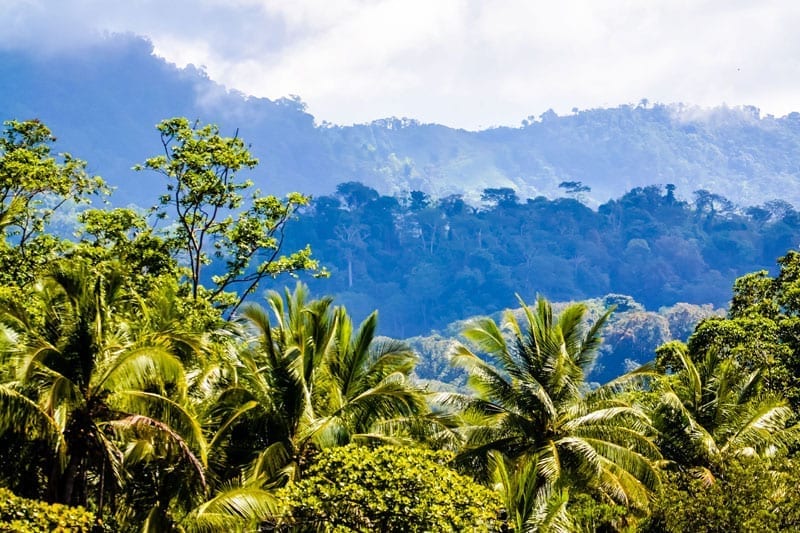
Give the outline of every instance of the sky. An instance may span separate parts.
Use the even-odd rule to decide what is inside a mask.
[[[396,0],[0,0],[0,48],[26,49],[48,54],[76,50],[116,33],[132,33],[150,39],[156,54],[180,66],[191,64],[203,67],[211,79],[246,94],[274,99],[291,95],[300,96],[316,119],[344,125],[393,116],[471,129],[518,124],[551,108],[561,115],[580,109],[636,104],[645,99],[653,103],[683,103],[705,107],[751,105],[779,117],[800,108],[800,2],[792,0]]]

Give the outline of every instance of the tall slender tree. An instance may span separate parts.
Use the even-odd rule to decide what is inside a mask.
[[[281,255],[285,228],[299,206],[308,205],[309,198],[299,193],[291,193],[283,200],[271,195],[264,196],[256,189],[248,199],[243,194],[253,186],[252,181],[239,179],[239,172],[255,168],[258,163],[238,134],[231,137],[223,137],[216,125],[191,124],[187,119],[178,117],[162,121],[157,127],[160,133],[164,154],[149,159],[137,169],[148,168],[164,175],[168,179],[167,194],[161,196],[162,216],[174,215],[177,228],[174,241],[189,263],[189,280],[193,298],[197,300],[204,280],[204,267],[217,258],[225,263],[221,273],[212,277],[213,286],[208,295],[210,299],[235,311],[264,278],[298,270],[317,270],[317,265],[308,246],[288,255]],[[237,288],[237,293],[225,296],[224,291]]]

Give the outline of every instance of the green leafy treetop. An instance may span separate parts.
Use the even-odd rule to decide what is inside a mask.
[[[284,489],[283,495],[288,507],[288,519],[278,527],[279,531],[298,529],[304,531],[371,531],[394,532],[450,531],[500,531],[501,502],[498,494],[445,466],[451,456],[447,453],[406,447],[384,446],[373,450],[364,446],[349,445],[322,452],[303,480]]]
[[[168,239],[158,234],[148,222],[146,214],[142,214],[131,208],[117,208],[113,209],[87,209],[78,214],[77,219],[82,226],[76,234],[80,241],[70,251],[70,256],[86,258],[93,264],[99,264],[110,261],[125,269],[125,274],[128,280],[139,293],[146,294],[157,284],[179,279],[180,268],[173,254],[173,247]]]
[[[177,228],[174,235],[175,248],[188,257],[192,297],[196,299],[203,294],[220,306],[235,312],[247,296],[255,290],[262,279],[307,269],[324,276],[308,246],[288,255],[281,255],[285,227],[298,208],[308,204],[309,197],[292,192],[283,200],[273,196],[264,196],[256,189],[246,202],[244,193],[253,186],[251,181],[238,179],[240,171],[253,169],[258,163],[239,136],[222,137],[216,125],[191,124],[186,118],[172,118],[157,124],[165,154],[148,159],[136,169],[148,168],[163,174],[169,181],[166,194],[161,197],[162,217],[166,217],[169,210],[174,215]],[[212,277],[213,286],[206,294],[201,290],[203,267],[212,263],[215,258],[225,261],[224,273]],[[225,292],[237,288],[237,295]]]
[[[722,466],[725,474],[710,484],[690,471],[668,472],[662,490],[656,498],[653,513],[637,530],[646,533],[683,532],[690,531],[698,533],[726,532],[733,533],[796,531],[800,528],[800,486],[796,459],[780,459],[772,461],[765,461],[750,457],[727,458]]]
[[[709,318],[700,323],[687,343],[689,357],[696,362],[702,360],[709,349],[717,350],[722,358],[731,358],[742,371],[762,370],[765,391],[784,396],[796,411],[800,404],[800,316],[800,252],[792,250],[778,260],[780,271],[776,277],[772,277],[765,271],[754,272],[738,278],[734,285],[734,292],[728,317]]]
[[[4,121],[4,130],[0,139],[0,232],[2,236],[0,243],[0,282],[20,286],[35,279],[40,267],[53,257],[53,253],[63,248],[64,242],[45,231],[55,211],[69,203],[88,203],[91,197],[108,194],[109,190],[102,178],[89,176],[86,172],[86,163],[65,153],[56,158],[51,153],[51,145],[56,140],[47,127],[37,120],[23,121]]]

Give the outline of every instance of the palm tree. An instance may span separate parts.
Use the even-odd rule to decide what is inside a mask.
[[[180,358],[187,370],[198,370],[206,367],[210,359],[214,359],[217,346],[211,341],[214,335],[226,335],[225,325],[216,313],[210,311],[210,305],[204,309],[201,304],[179,294],[180,288],[178,280],[173,277],[162,277],[151,281],[151,286],[145,295],[134,293],[135,299],[135,317],[130,321],[131,337],[136,339],[137,343],[152,346],[159,346]]]
[[[588,330],[583,326],[587,308],[582,304],[569,305],[556,320],[549,302],[540,297],[534,310],[522,303],[527,324],[524,329],[511,311],[504,315],[511,335],[506,336],[494,320],[488,318],[476,320],[463,334],[493,361],[486,362],[461,343],[451,353],[452,363],[465,368],[469,374],[469,383],[478,396],[446,395],[442,399],[461,408],[465,443],[457,460],[489,478],[492,452],[501,453],[534,479],[520,479],[516,484],[536,493],[535,501],[553,503],[549,495],[562,495],[572,487],[598,493],[621,503],[645,507],[651,490],[658,486],[658,477],[653,461],[659,457],[658,449],[646,436],[650,429],[649,420],[642,410],[615,395],[612,385],[591,392],[584,379],[601,342],[600,331],[611,311],[605,313]],[[495,467],[503,462],[494,460]]]
[[[682,465],[689,465],[700,468],[710,482],[714,478],[710,470],[723,459],[734,456],[750,456],[767,457],[785,449],[800,436],[797,426],[789,426],[793,413],[786,400],[762,391],[764,369],[749,370],[741,368],[734,359],[721,357],[714,349],[706,351],[699,361],[694,361],[683,343],[671,342],[659,349],[659,360],[673,372],[657,375],[652,387],[659,396],[653,411],[653,423],[659,431],[659,443],[665,457]]]
[[[35,291],[33,308],[27,309],[12,301],[4,302],[0,309],[0,318],[18,338],[13,353],[15,360],[15,380],[0,385],[0,433],[31,431],[49,442],[51,471],[47,482],[49,499],[65,503],[86,505],[90,492],[96,494],[98,514],[102,514],[106,495],[116,497],[125,477],[122,468],[130,453],[138,453],[156,441],[180,451],[181,462],[189,465],[201,486],[204,482],[205,442],[198,420],[185,405],[186,381],[181,361],[162,347],[138,344],[130,335],[131,325],[125,318],[134,302],[118,269],[112,264],[90,266],[79,261],[64,261],[54,266]],[[123,443],[122,434],[137,437]]]
[[[388,436],[378,429],[382,422],[408,419],[424,414],[427,408],[422,391],[409,381],[409,376],[416,364],[416,357],[406,344],[392,339],[376,339],[377,313],[373,311],[356,330],[344,308],[340,307],[333,311],[334,340],[333,349],[329,350],[315,378],[314,402],[317,419],[309,428],[308,438],[317,448],[344,445],[352,441],[385,440]]]
[[[498,451],[490,451],[489,455],[490,459],[493,485],[502,497],[508,517],[508,521],[513,525],[516,532],[539,531],[551,531],[555,533],[568,533],[575,530],[567,509],[569,498],[569,491],[567,487],[542,486],[540,480],[538,456],[524,456],[514,462]]]
[[[315,451],[356,441],[388,438],[379,429],[382,423],[425,413],[426,405],[422,391],[409,384],[409,376],[416,358],[405,344],[389,340],[376,340],[377,315],[373,313],[356,329],[344,308],[333,308],[329,297],[308,302],[306,288],[299,284],[294,292],[286,291],[284,298],[273,292],[268,296],[273,318],[259,305],[246,306],[242,313],[254,335],[247,348],[241,352],[214,409],[218,423],[213,445],[228,441],[225,447],[228,454],[235,443],[230,435],[246,432],[256,441],[250,450],[263,449],[256,459],[252,473],[269,479],[282,472],[298,475]]]

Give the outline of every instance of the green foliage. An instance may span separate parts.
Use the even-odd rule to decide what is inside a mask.
[[[82,507],[71,507],[60,504],[50,504],[39,501],[21,498],[6,489],[0,488],[0,530],[9,532],[30,533],[89,533],[95,525],[95,518],[93,514],[87,511]]]
[[[451,457],[448,453],[406,447],[386,446],[375,449],[352,445],[327,451],[319,455],[304,479],[287,487],[283,492],[289,511],[281,530],[417,532],[430,531],[497,531],[500,525],[501,502],[497,494],[445,466]]]
[[[611,387],[588,392],[584,378],[601,343],[600,330],[608,317],[609,310],[589,327],[584,324],[585,304],[571,304],[556,317],[549,302],[540,297],[535,307],[523,307],[525,322],[520,322],[511,312],[506,315],[507,333],[491,319],[478,319],[463,332],[480,354],[484,352],[491,362],[486,362],[464,345],[458,345],[452,352],[453,363],[466,369],[476,396],[441,394],[443,402],[459,407],[462,421],[459,429],[465,441],[457,462],[476,475],[485,477],[502,468],[501,482],[509,496],[506,500],[514,503],[517,527],[534,527],[552,516],[560,531],[569,529],[565,508],[569,492],[588,491],[633,508],[646,509],[651,491],[657,490],[659,482],[655,462],[661,456],[649,437],[651,430],[649,418],[637,405],[628,402]],[[497,451],[506,459],[497,459]]]
[[[613,502],[603,501],[597,499],[588,494],[578,494],[572,498],[569,504],[569,513],[572,519],[575,531],[599,533],[634,532],[644,513],[634,513],[631,509]]]
[[[798,438],[798,428],[790,424],[794,415],[786,400],[776,394],[762,391],[763,372],[740,367],[734,359],[721,357],[715,349],[709,349],[700,361],[693,361],[684,345],[677,340],[658,348],[656,365],[671,373],[657,377],[651,384],[658,401],[653,409],[653,422],[658,431],[658,441],[665,457],[682,465],[700,467],[711,477],[719,462],[738,456],[754,456],[768,458],[778,452],[787,450]]]
[[[783,460],[773,463],[749,459],[727,461],[721,468],[721,475],[712,483],[690,472],[682,471],[670,472],[665,479],[662,491],[654,502],[653,514],[640,530],[649,533],[676,533],[690,531],[700,533],[725,532],[735,533],[777,531],[797,531],[800,526],[800,483],[796,462]]]
[[[255,531],[262,522],[269,521],[275,521],[280,514],[281,504],[274,490],[266,489],[255,486],[229,486],[222,486],[211,498],[196,507],[182,519],[176,529],[190,533],[221,533]],[[147,527],[156,533],[166,529],[163,525],[156,523],[148,518]]]
[[[37,439],[42,456],[35,462],[51,466],[45,482],[50,497],[65,503],[98,502],[98,514],[104,514],[102,502],[119,497],[125,470],[141,464],[170,464],[170,468],[154,475],[160,481],[148,485],[147,474],[136,480],[149,489],[140,493],[157,499],[148,508],[156,504],[172,504],[173,494],[159,484],[169,480],[168,470],[179,480],[184,491],[204,490],[205,436],[190,407],[186,407],[187,381],[184,367],[165,342],[148,343],[157,336],[144,334],[131,338],[140,303],[129,290],[121,271],[108,264],[91,271],[86,263],[77,261],[57,263],[35,288],[33,313],[10,302],[0,308],[7,333],[17,340],[9,345],[14,362],[15,378],[0,385],[0,433],[5,438]]]
[[[5,284],[23,285],[33,280],[44,265],[66,246],[61,240],[45,232],[56,211],[67,203],[77,204],[88,203],[92,196],[107,194],[109,189],[100,177],[90,177],[85,171],[86,163],[66,153],[57,158],[51,155],[51,146],[55,138],[44,124],[36,120],[21,122],[13,120],[4,122],[4,129],[0,138],[0,235],[0,280]]]
[[[101,178],[88,176],[85,171],[86,163],[67,154],[61,154],[61,162],[51,155],[51,145],[56,139],[44,124],[36,120],[21,122],[12,120],[4,122],[4,134],[0,138],[0,195],[2,202],[0,213],[3,228],[11,232],[6,236],[14,236],[19,246],[24,246],[31,236],[44,230],[54,211],[67,201],[86,202],[90,196],[107,193],[108,189]],[[52,200],[51,205],[46,202]]]
[[[77,221],[82,225],[78,233],[79,241],[70,251],[71,257],[83,257],[96,264],[111,261],[115,261],[124,268],[131,284],[140,292],[146,292],[163,278],[176,278],[179,272],[177,262],[174,257],[173,245],[170,240],[158,235],[150,225],[145,215],[130,208],[118,208],[114,209],[88,209],[78,214]]]
[[[748,274],[736,280],[729,316],[705,320],[697,328],[688,341],[688,352],[691,358],[697,361],[703,358],[707,351],[713,349],[723,357],[732,359],[743,369],[762,370],[764,383],[767,390],[787,398],[795,410],[800,406],[800,300],[798,296],[800,292],[800,252],[790,251],[778,260],[780,271],[776,277],[771,277],[764,271]]]
[[[569,496],[569,488],[562,484],[548,484],[542,482],[543,469],[539,465],[537,456],[524,456],[514,461],[497,451],[493,451],[489,453],[492,466],[492,484],[501,496],[508,520],[515,531],[523,532],[544,531],[551,531],[559,533],[567,533],[573,529],[574,523],[568,510]]]
[[[299,284],[293,293],[287,289],[283,298],[277,292],[269,295],[272,316],[255,304],[246,306],[242,314],[251,327],[252,336],[249,343],[240,352],[237,366],[231,369],[232,375],[219,392],[219,401],[213,411],[218,430],[214,442],[218,444],[218,452],[236,464],[253,461],[254,477],[262,476],[269,480],[287,475],[300,476],[310,457],[317,451],[358,441],[378,441],[406,437],[417,418],[428,412],[423,393],[410,379],[416,358],[406,345],[397,341],[376,338],[377,314],[373,313],[356,328],[345,308],[334,308],[330,298],[308,301],[306,288]]]
[[[165,209],[161,215],[174,214],[177,225],[174,244],[188,256],[192,297],[197,300],[203,266],[212,263],[212,256],[225,262],[224,274],[213,276],[214,288],[208,296],[211,300],[218,299],[224,305],[231,300],[224,294],[226,290],[237,288],[232,310],[236,310],[245,298],[255,290],[262,279],[303,270],[317,270],[318,266],[307,246],[287,256],[280,255],[286,225],[299,207],[308,204],[309,198],[298,193],[290,193],[283,201],[274,196],[263,196],[257,189],[246,204],[243,193],[252,186],[252,182],[237,180],[239,171],[254,168],[258,162],[250,153],[243,140],[238,137],[222,137],[216,125],[191,124],[186,118],[173,118],[161,122],[158,127],[165,154],[146,160],[144,167],[157,171],[168,178],[167,192],[160,200]]]

